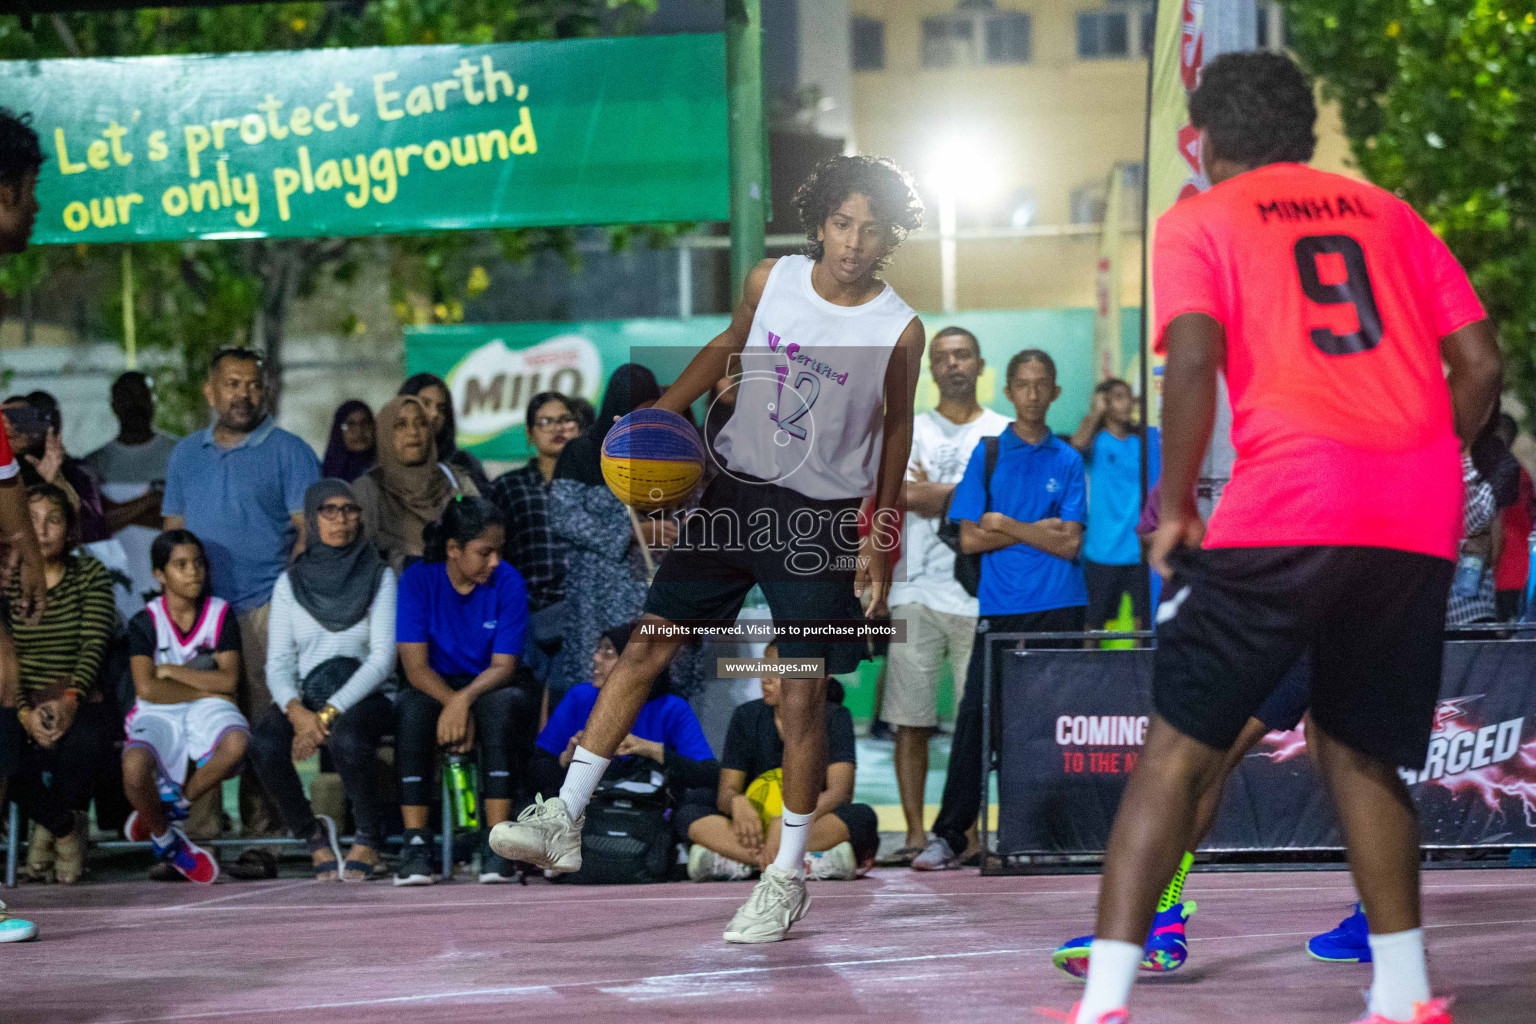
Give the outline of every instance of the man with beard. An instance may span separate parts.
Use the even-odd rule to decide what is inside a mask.
[[[213,594],[228,601],[239,617],[245,685],[239,690],[239,707],[249,720],[257,717],[273,702],[265,681],[268,612],[273,585],[293,554],[304,546],[304,491],[319,478],[319,459],[301,438],[276,426],[265,405],[267,384],[261,355],[245,348],[224,348],[213,354],[203,392],[214,417],[211,426],[180,441],[170,455],[162,508],[165,529],[190,529],[206,547]],[[244,835],[261,835],[280,827],[278,814],[249,768],[241,777],[240,807]],[[207,834],[209,823],[195,817],[189,824],[196,835]]]

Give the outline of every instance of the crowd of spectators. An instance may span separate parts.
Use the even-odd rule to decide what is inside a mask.
[[[542,391],[526,404],[527,462],[490,480],[478,458],[456,446],[451,394],[440,377],[418,373],[376,412],[355,399],[336,409],[323,457],[273,421],[261,354],[235,347],[213,355],[204,389],[211,425],[180,441],[155,429],[152,382],[125,372],[110,391],[119,435],[81,460],[63,451],[58,404],[43,391],[5,400],[4,424],[19,459],[47,586],[46,610],[35,622],[16,616],[0,636],[0,672],[12,673],[26,745],[7,790],[26,818],[29,878],[74,883],[86,873],[89,824],[150,843],[159,860],[151,877],[213,880],[222,867],[199,843],[232,831],[221,783],[237,776],[241,840],[290,835],[305,845],[316,880],[356,882],[386,876],[390,837],[403,836],[395,883],[431,884],[439,860],[433,811],[444,757],[474,759],[480,834],[558,786],[587,716],[640,615],[650,575],[679,535],[675,515],[638,515],[616,499],[601,477],[601,444],[617,417],[655,401],[664,389],[648,368],[628,363],[612,373],[598,411],[578,397]],[[957,326],[938,332],[928,351],[938,406],[916,417],[892,610],[907,638],[891,647],[881,714],[895,729],[894,772],[905,822],[905,841],[885,862],[931,871],[976,858],[985,694],[982,636],[994,632],[1063,633],[1053,644],[1080,646],[1084,629],[1150,625],[1152,583],[1141,557],[1142,485],[1158,477],[1158,432],[1138,424],[1136,395],[1124,381],[1103,381],[1075,433],[1058,437],[1046,420],[1061,392],[1052,358],[1039,348],[1017,352],[1003,372],[1012,419],[982,405],[977,387],[986,366],[975,335]],[[689,702],[707,674],[697,644],[661,675],[611,770],[630,794],[654,790],[670,840],[690,847],[686,873],[696,880],[748,878],[774,859],[781,811],[778,678],[762,679],[762,696],[735,709],[721,750],[713,750]],[[1515,423],[1503,416],[1465,451],[1466,530],[1446,622],[1454,627],[1522,614],[1534,509],[1531,479],[1510,453]],[[876,860],[876,811],[853,800],[857,755],[853,720],[834,679],[827,714],[829,762],[809,841],[812,878],[852,878]],[[925,787],[947,665],[957,709],[938,819],[925,827]],[[274,876],[277,858],[257,842],[221,869],[242,878]],[[481,883],[517,880],[523,866],[502,860],[481,840],[474,852]],[[704,419],[706,440],[731,415],[731,382],[721,381]],[[334,774],[345,802],[325,801],[304,783],[318,754],[319,770]],[[19,578],[9,579],[6,605],[21,601]]]

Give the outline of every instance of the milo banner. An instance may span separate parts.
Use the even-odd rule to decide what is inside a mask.
[[[650,367],[664,385],[674,380],[695,352],[727,326],[728,315],[689,318],[435,326],[406,329],[406,371],[437,373],[448,382],[454,402],[459,444],[490,460],[521,461],[529,456],[524,421],[528,399],[542,390],[556,390],[597,403],[607,379],[617,367],[632,360]],[[922,317],[929,336],[946,325],[958,325],[977,334],[987,365],[977,384],[979,401],[1011,418],[1014,412],[1003,391],[1003,372],[1011,356],[1023,348],[1043,348],[1055,359],[1064,396],[1052,405],[1048,424],[1057,432],[1071,433],[1087,409],[1087,397],[1094,382],[1092,362],[1095,311],[1086,308],[1053,310],[988,310]],[[918,412],[936,407],[939,397],[925,364],[917,395]],[[1133,345],[1139,330],[1139,309],[1123,310],[1122,341]]]
[[[725,219],[729,216],[724,48],[719,34],[462,46],[413,46],[161,57],[0,62],[0,95],[8,107],[31,114],[48,156],[37,185],[42,213],[32,238],[41,244],[276,236],[344,236],[436,230]]]
[[[1130,651],[1040,651],[1002,656],[999,769],[999,851],[1004,854],[1037,852],[1072,853],[1103,851],[1125,782],[1142,750],[1151,710],[1151,650]],[[1433,737],[1423,767],[1403,773],[1419,809],[1425,846],[1491,846],[1536,845],[1536,641],[1489,640],[1448,642]],[[1229,779],[1217,823],[1202,848],[1212,850],[1342,848],[1342,842],[1325,788],[1307,755],[1301,727],[1267,735]]]

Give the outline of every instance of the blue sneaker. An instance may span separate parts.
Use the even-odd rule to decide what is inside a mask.
[[[1311,957],[1321,961],[1333,963],[1371,963],[1372,956],[1368,941],[1368,922],[1361,905],[1356,903],[1352,914],[1341,922],[1335,929],[1315,936],[1307,941],[1306,950]]]
[[[1193,900],[1178,903],[1155,916],[1147,941],[1140,969],[1150,973],[1169,973],[1181,967],[1187,959],[1188,951],[1185,924],[1198,908]],[[1084,979],[1087,975],[1089,954],[1093,936],[1088,934],[1063,944],[1052,954],[1052,962],[1060,970],[1078,979]]]
[[[15,918],[8,916],[4,902],[0,900],[0,943],[28,941],[35,939],[38,933],[36,925],[32,922]]]

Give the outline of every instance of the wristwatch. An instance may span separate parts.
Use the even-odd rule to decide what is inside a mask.
[[[322,726],[328,730],[337,717],[341,714],[340,710],[333,705],[328,703],[316,714]]]

